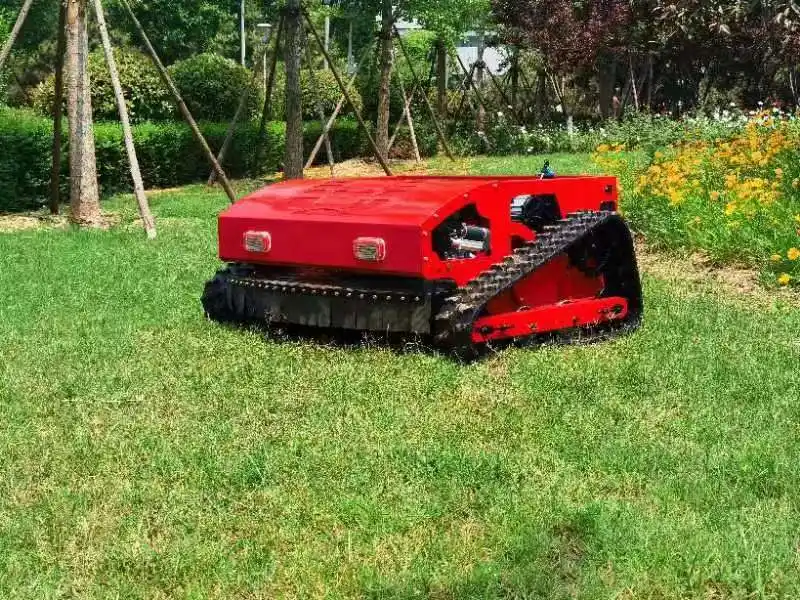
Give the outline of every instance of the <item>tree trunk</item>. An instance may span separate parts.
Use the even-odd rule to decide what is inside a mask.
[[[53,111],[53,125],[54,133],[53,138],[50,189],[50,201],[49,206],[51,214],[55,215],[59,214],[60,206],[60,186],[62,145],[64,66],[66,47],[66,5],[60,1],[55,70],[55,87]]]
[[[286,179],[303,179],[303,131],[301,83],[300,79],[302,62],[302,26],[300,0],[287,0],[286,6],[285,29],[285,49],[284,56],[286,72],[286,145],[284,164],[284,175]]]
[[[376,142],[378,151],[384,159],[388,159],[389,128],[390,114],[390,94],[391,76],[393,65],[393,44],[392,39],[393,17],[392,4],[391,0],[382,0],[382,18],[380,60],[380,73],[377,126],[376,131]]]
[[[480,92],[483,88],[485,63],[484,65],[485,45],[484,32],[479,32],[478,37],[477,57],[475,77],[475,87]],[[482,101],[478,108],[476,127],[477,131],[484,131],[486,118],[486,109]]]
[[[94,0],[95,11],[104,51],[122,127],[124,141],[129,162],[134,193],[147,237],[152,240],[156,238],[156,226],[146,195],[132,133],[126,101],[123,90],[106,23],[101,0]]]
[[[85,0],[68,0],[67,11],[67,89],[70,143],[70,174],[71,182],[70,199],[72,220],[80,225],[97,226],[101,221],[92,115],[92,111],[88,65],[88,40],[86,6]]]
[[[514,47],[511,64],[511,101],[514,111],[517,111],[519,104],[518,100],[519,96],[520,63],[519,49],[518,47]],[[522,115],[523,119],[527,116],[523,110]]]
[[[600,60],[598,76],[599,104],[599,111],[602,119],[609,119],[613,113],[613,106],[614,88],[616,77],[616,68],[615,61],[610,58],[605,58]]]
[[[447,119],[447,53],[446,42],[441,36],[437,42],[437,88],[437,111],[441,119]]]
[[[537,76],[535,96],[536,100],[536,106],[535,111],[536,117],[536,121],[540,123],[550,116],[548,107],[547,76],[545,70],[540,70]]]

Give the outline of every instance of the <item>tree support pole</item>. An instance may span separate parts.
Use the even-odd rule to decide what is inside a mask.
[[[155,223],[146,195],[132,133],[127,106],[119,76],[118,70],[112,47],[101,0],[94,0],[94,6],[102,43],[111,79],[122,127],[125,145],[129,161],[134,191],[146,234],[149,239],[155,239],[157,234]]]
[[[265,99],[260,121],[258,133],[256,140],[256,167],[260,167],[263,147],[263,142],[267,123],[271,115],[271,105],[273,93],[282,35],[285,23],[283,14],[281,14],[278,24],[275,36],[275,42],[273,60],[271,64],[268,80],[265,92]]]
[[[423,99],[435,126],[438,137],[443,146],[448,157],[452,162],[456,161],[435,111],[431,104],[427,94],[423,94]],[[420,88],[420,83],[414,66],[407,51],[405,44],[402,39],[396,26],[393,26],[394,37],[398,40],[399,46],[408,66],[415,84]]]
[[[316,97],[316,108],[321,124],[327,121],[323,107],[319,97],[320,90],[316,74],[314,71],[313,61],[311,55],[309,46],[306,42],[306,65]],[[324,141],[326,148],[327,157],[331,178],[335,177],[335,161],[329,135],[323,132],[324,137]],[[326,35],[326,47],[328,44],[328,39]]]
[[[63,107],[64,69],[64,61],[66,49],[66,6],[63,1],[59,1],[59,16],[57,40],[55,74],[55,88],[53,112],[53,134],[52,157],[50,184],[50,198],[49,207],[52,215],[58,215],[60,208],[60,185],[61,163]]]
[[[303,15],[310,30],[333,74],[342,92],[355,114],[360,125],[364,131],[368,139],[370,145],[377,159],[387,176],[392,176],[393,174],[386,160],[381,154],[378,149],[374,139],[356,106],[353,101],[330,55],[326,49],[307,12],[303,8]]]
[[[330,133],[337,119],[347,100],[346,96],[342,95],[339,100],[331,117],[324,125],[323,130],[310,154],[305,167],[307,169],[313,165],[325,139]],[[348,83],[348,88],[352,87],[366,59],[369,55],[369,47],[363,53]]]
[[[470,75],[468,78],[468,83],[476,93],[476,97],[481,107],[485,112],[489,112],[487,105],[480,91],[473,78]],[[463,72],[468,75],[470,73],[466,68],[460,56],[456,52],[456,57],[459,64]],[[477,68],[477,62],[473,67],[473,69]]]
[[[263,64],[267,60],[267,56],[269,45],[269,38],[264,43],[263,49],[258,61],[253,67],[250,85],[245,87],[241,95],[237,109],[227,131],[223,144],[217,156],[217,160],[220,165],[224,163],[227,153],[232,143],[237,126],[246,109],[252,88],[255,84],[258,74],[258,65]],[[216,183],[217,177],[216,171],[212,169],[207,182],[207,186],[212,186]]]
[[[467,73],[467,77],[461,85],[462,91],[461,97],[458,108],[455,114],[456,121],[459,119],[464,109],[464,107],[467,102],[468,95],[471,88],[475,70],[475,66],[473,65],[468,74]]]
[[[32,6],[34,0],[26,0],[21,9],[14,26],[0,53],[0,71],[2,71],[14,45],[25,22]]]
[[[406,94],[406,90],[401,77],[399,73],[396,73],[404,104],[404,109],[403,111],[406,117],[413,149],[416,163],[418,164],[422,162],[421,159],[418,143],[415,131],[414,122],[411,110],[411,97]],[[390,142],[389,149],[391,148],[391,140]]]
[[[393,133],[390,139],[389,146],[390,151],[394,145],[399,134],[400,129],[404,121],[406,121],[406,110],[405,105],[403,111],[394,128]],[[418,89],[415,83],[409,94],[409,103],[412,101],[416,94]]]
[[[196,140],[201,147],[209,162],[213,166],[226,193],[231,203],[236,202],[237,198],[228,178],[212,151],[185,103],[171,77],[165,68],[142,26],[132,10],[128,0],[120,0],[138,32],[160,74],[163,81],[172,94],[179,109],[192,131]]]
[[[497,90],[501,97],[508,107],[518,126],[523,126],[523,121],[517,113],[514,103],[510,101],[506,93],[501,84],[497,81],[496,77],[487,66],[486,71],[489,75],[490,79]]]

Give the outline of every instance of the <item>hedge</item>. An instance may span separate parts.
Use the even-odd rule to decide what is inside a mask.
[[[38,208],[45,204],[48,196],[52,138],[52,126],[49,121],[28,111],[0,107],[0,212],[11,212]],[[134,126],[134,138],[146,188],[172,187],[205,180],[209,172],[209,165],[186,125],[171,123],[145,123]],[[239,126],[224,165],[231,178],[257,177],[280,169],[285,146],[285,127],[283,123],[269,123],[260,165],[255,162],[258,123],[249,123]],[[104,194],[131,189],[129,169],[120,126],[114,123],[95,124],[95,133],[99,181]],[[334,152],[337,162],[359,156],[365,151],[364,137],[354,121],[341,120],[331,134]],[[215,153],[223,143],[228,125],[221,123],[201,123],[201,129]],[[305,147],[308,152],[321,132],[321,125],[312,121],[305,126]],[[64,148],[62,170],[65,191],[68,184],[67,148]],[[318,161],[326,161],[325,149],[318,155]]]

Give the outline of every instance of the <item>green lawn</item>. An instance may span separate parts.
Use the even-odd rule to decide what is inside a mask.
[[[116,199],[109,206],[124,213],[125,223],[109,232],[41,231],[0,234],[0,558],[0,598],[642,598],[797,598],[800,591],[800,313],[789,305],[720,296],[711,286],[692,289],[646,275],[647,325],[637,334],[602,346],[512,350],[467,367],[428,353],[397,354],[382,347],[351,349],[272,341],[204,321],[199,302],[203,283],[216,270],[214,215],[225,205],[222,195],[200,186],[152,196],[161,236],[151,244],[135,226],[131,198]],[[541,167],[539,158],[475,164],[483,172]],[[557,170],[580,170],[580,158],[556,157]]]

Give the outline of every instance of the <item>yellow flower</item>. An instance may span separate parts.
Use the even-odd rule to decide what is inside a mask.
[[[794,247],[789,250],[787,254],[787,258],[791,261],[797,261],[800,257],[800,249]]]
[[[771,261],[774,263],[778,263],[782,262],[783,258],[780,254],[773,254],[771,257]]]
[[[775,174],[779,179],[783,177],[784,173],[783,169],[781,168],[776,168],[775,170]]]
[[[736,205],[734,202],[730,202],[726,205],[725,212],[726,216],[731,216],[736,210]]]
[[[791,283],[792,279],[792,278],[788,273],[784,273],[780,275],[778,279],[778,283],[783,286],[787,286]]]
[[[598,145],[597,152],[600,153],[605,153],[609,151],[610,149],[609,145],[603,144],[599,146]]]
[[[710,197],[712,201],[718,201],[720,198],[721,193],[717,191],[713,191],[710,193]]]

